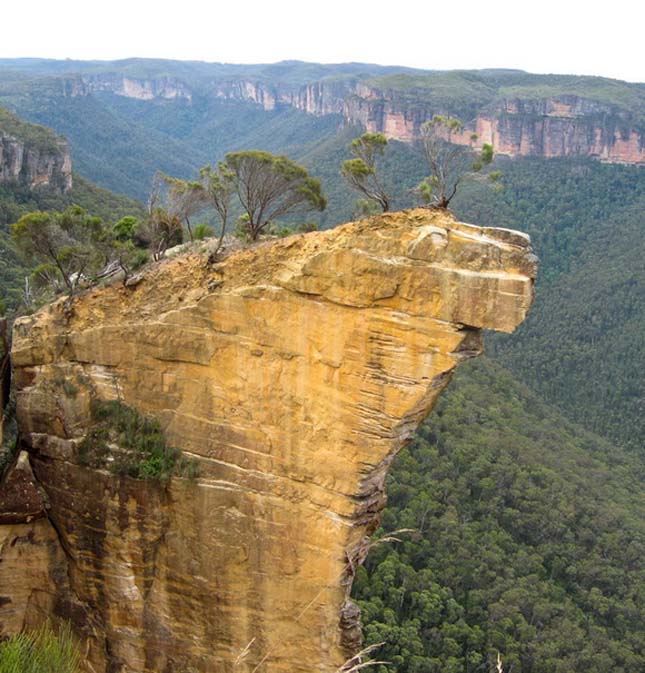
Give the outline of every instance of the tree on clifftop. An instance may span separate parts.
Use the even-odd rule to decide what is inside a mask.
[[[99,217],[91,217],[81,206],[72,206],[63,212],[34,212],[24,215],[11,229],[12,238],[27,263],[38,265],[33,273],[37,280],[46,282],[57,292],[65,287],[72,296],[80,284],[104,267],[109,255],[109,236]]]
[[[175,215],[179,220],[185,222],[191,242],[194,238],[190,218],[196,214],[203,210],[205,204],[204,191],[200,182],[186,181],[176,178],[160,174],[161,178],[165,184],[167,189],[166,194],[166,209],[171,215]]]
[[[251,240],[256,240],[271,221],[288,213],[300,210],[325,210],[326,200],[322,194],[320,182],[316,179],[310,177],[306,169],[283,155],[277,156],[264,151],[248,150],[227,154],[221,168],[231,177],[236,191],[246,215],[246,224]]]
[[[341,174],[352,188],[365,195],[368,200],[376,202],[384,212],[389,210],[390,204],[388,196],[376,173],[377,158],[383,155],[388,142],[386,137],[379,133],[365,133],[358,138],[354,139],[350,145],[350,150],[355,158],[344,161],[342,165]]]
[[[216,248],[212,254],[216,254],[220,249],[222,245],[227,226],[230,207],[231,197],[235,189],[235,175],[222,164],[221,163],[215,171],[209,164],[200,170],[200,180],[205,202],[215,210],[220,221],[220,231],[218,243]]]
[[[420,183],[418,190],[424,203],[441,208],[447,208],[462,182],[475,179],[493,160],[493,146],[485,142],[478,152],[474,146],[478,134],[470,134],[470,145],[454,144],[454,135],[463,132],[463,123],[457,119],[441,115],[434,115],[432,119],[421,126],[421,142],[424,155],[431,174]],[[496,181],[499,177],[499,171],[488,174],[491,180]]]

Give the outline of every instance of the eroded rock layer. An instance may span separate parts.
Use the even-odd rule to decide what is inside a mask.
[[[114,286],[89,292],[67,309],[62,301],[20,321],[15,327],[13,357],[20,431],[37,481],[46,494],[49,516],[65,557],[52,556],[48,582],[42,582],[55,614],[71,620],[87,648],[93,670],[125,673],[254,671],[275,673],[334,672],[357,644],[356,610],[347,600],[354,564],[363,558],[365,536],[373,530],[384,503],[383,483],[390,462],[431,408],[458,361],[481,352],[480,328],[513,331],[531,304],[536,263],[527,237],[519,233],[461,224],[440,211],[419,210],[380,216],[331,230],[264,243],[214,264],[202,255],[185,256],[160,264],[133,287]],[[174,478],[167,487],[81,466],[78,446],[88,427],[92,398],[118,399],[161,421],[167,439],[200,462],[199,479]]]

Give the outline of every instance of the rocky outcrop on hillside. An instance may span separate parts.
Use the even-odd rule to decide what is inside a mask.
[[[73,181],[71,157],[68,144],[64,139],[58,138],[54,141],[43,146],[37,143],[33,143],[6,133],[0,125],[0,183],[15,183],[27,186],[32,189],[41,186],[49,186],[64,192],[71,190]]]
[[[102,73],[95,75],[85,75],[63,80],[63,88],[65,96],[85,96],[99,92],[109,92],[120,96],[142,100],[165,99],[182,99],[192,101],[192,93],[189,87],[182,81],[175,77],[161,77],[141,78],[128,76],[117,73]]]
[[[35,491],[42,492],[48,519],[13,523],[9,533],[0,525],[0,631],[10,633],[47,611],[71,621],[95,673],[222,672],[303,673],[335,671],[358,646],[357,608],[348,599],[355,567],[366,554],[366,536],[375,530],[385,500],[384,483],[389,465],[432,407],[458,362],[481,353],[483,328],[510,332],[523,320],[532,301],[536,262],[525,234],[459,223],[444,212],[421,209],[379,216],[325,231],[262,243],[213,264],[205,255],[184,256],[159,264],[131,288],[118,285],[89,291],[69,306],[63,300],[16,322],[12,353],[19,429],[23,446],[29,453]],[[159,420],[167,440],[200,463],[198,479],[174,478],[165,486],[90,467],[80,450],[91,423],[92,402],[116,399]],[[22,562],[22,581],[12,580]]]
[[[510,156],[542,156],[546,158],[568,156],[589,156],[610,162],[632,164],[645,164],[645,138],[641,131],[637,130],[630,116],[615,107],[574,96],[561,96],[540,100],[526,100],[514,99],[501,101],[492,112],[479,115],[471,129],[479,134],[480,141],[492,143],[498,153]]]

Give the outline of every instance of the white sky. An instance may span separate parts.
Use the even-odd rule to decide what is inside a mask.
[[[242,63],[266,63],[289,59],[331,63],[355,61],[436,69],[503,67],[524,69],[531,72],[600,75],[645,83],[645,2],[641,0],[487,0],[444,1],[421,0],[172,0],[4,0],[0,6],[0,57],[37,57],[90,59],[115,59],[136,56]]]

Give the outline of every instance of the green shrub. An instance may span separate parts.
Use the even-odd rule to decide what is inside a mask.
[[[69,625],[65,622],[56,633],[50,624],[46,622],[39,630],[28,633],[23,633],[12,637],[0,644],[0,673],[75,673],[79,672],[80,654]]]
[[[115,474],[141,479],[155,479],[163,483],[167,482],[173,474],[193,478],[198,477],[198,465],[197,461],[181,457],[181,450],[168,446],[159,423],[156,419],[142,415],[134,409],[118,401],[106,401],[94,400],[92,407],[92,426],[79,446],[78,453],[79,464],[95,468],[107,468]]]
[[[150,257],[148,251],[144,249],[140,248],[136,248],[133,253],[132,258],[131,266],[132,270],[136,270],[142,267],[149,261]]]
[[[214,235],[214,231],[212,227],[205,223],[199,223],[195,226],[193,234],[194,239],[200,241],[213,236]]]

